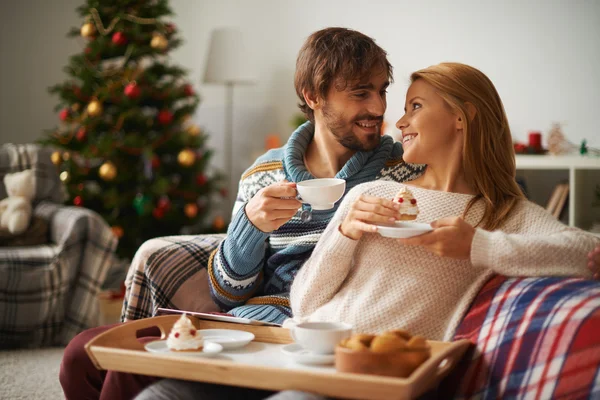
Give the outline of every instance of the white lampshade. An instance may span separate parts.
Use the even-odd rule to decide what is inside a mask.
[[[204,83],[213,83],[224,84],[228,83],[237,84],[252,83],[256,80],[254,68],[251,61],[253,57],[249,48],[244,43],[244,37],[241,32],[234,28],[221,28],[212,30],[204,77]]]

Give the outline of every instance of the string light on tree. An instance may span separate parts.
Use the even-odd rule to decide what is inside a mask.
[[[115,179],[117,175],[117,168],[111,161],[107,161],[100,166],[99,171],[99,175],[103,180],[107,181],[111,181]]]
[[[191,125],[186,128],[186,133],[192,137],[196,137],[200,135],[201,133],[201,129],[196,125]]]
[[[86,140],[87,134],[86,128],[83,126],[81,126],[78,130],[76,134],[76,139],[80,142],[82,142]]]
[[[189,218],[192,219],[196,217],[198,213],[198,207],[196,204],[192,203],[189,203],[185,205],[184,210],[185,215]]]
[[[62,171],[59,176],[60,180],[64,183],[68,183],[70,180],[70,175],[68,171]]]
[[[213,228],[218,231],[222,231],[223,230],[225,226],[225,222],[222,216],[217,216],[213,221]]]
[[[111,227],[111,232],[112,230],[113,235],[119,239],[123,237],[124,233],[124,229],[120,226],[116,225]]]
[[[179,164],[184,167],[190,167],[195,163],[196,159],[196,155],[192,150],[188,149],[183,149],[185,150],[180,151],[177,158]]]
[[[74,205],[79,207],[83,206],[83,199],[82,197],[78,195],[79,196],[74,197],[73,202]]]

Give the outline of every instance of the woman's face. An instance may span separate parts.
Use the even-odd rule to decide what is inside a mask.
[[[449,106],[430,84],[422,79],[418,79],[411,84],[407,92],[404,116],[397,122],[396,127],[402,131],[402,143],[404,151],[404,162],[420,164],[430,164],[440,159],[443,155],[448,153],[448,149],[462,146],[462,137],[458,134],[461,124],[458,116],[454,114]]]

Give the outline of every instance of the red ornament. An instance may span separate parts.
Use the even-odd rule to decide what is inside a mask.
[[[84,50],[84,53],[89,55],[90,54],[92,50],[91,47],[87,46]]]
[[[165,196],[160,198],[156,206],[164,211],[166,211],[170,208],[171,204],[171,203],[168,197]]]
[[[152,214],[153,215],[155,219],[161,219],[164,217],[165,211],[164,209],[157,207],[153,209]]]
[[[398,200],[399,203],[403,203],[404,201],[404,199],[400,197]]]
[[[86,128],[82,126],[82,127],[79,128],[76,134],[76,138],[79,142],[83,142],[86,138],[87,135]]]
[[[417,200],[415,199],[411,199],[411,204],[415,205],[417,202]]]
[[[116,45],[121,46],[126,44],[127,43],[127,39],[124,33],[120,32],[115,32],[112,37],[112,42]]]
[[[152,157],[151,164],[153,169],[157,169],[160,165],[161,164],[160,159],[157,155],[155,155]]]
[[[59,116],[60,120],[65,121],[69,119],[70,115],[70,110],[69,108],[65,108],[60,111]]]
[[[84,185],[85,184],[81,183],[79,184],[78,184],[77,188],[80,192],[84,190]]]
[[[185,84],[183,91],[185,95],[186,96],[190,96],[194,95],[194,91],[192,85],[188,84],[186,86]]]
[[[223,198],[226,198],[228,195],[228,190],[224,188],[222,188],[221,190],[220,188],[220,193]]]
[[[200,186],[202,186],[206,184],[208,180],[204,174],[198,174],[196,177],[196,183]]]
[[[165,26],[167,33],[171,34],[175,32],[176,30],[176,26],[172,23],[166,23]]]
[[[135,82],[130,82],[132,83],[127,84],[124,89],[124,94],[130,99],[134,99],[138,98],[141,94],[141,91],[139,87]]]
[[[81,196],[76,196],[73,200],[73,204],[76,206],[82,206],[83,204],[83,200]]]
[[[196,330],[192,329],[191,328],[190,333],[193,337],[194,336],[196,335]]]
[[[177,331],[174,335],[175,338],[178,338],[180,335]]]
[[[158,122],[163,125],[167,125],[171,122],[173,118],[173,114],[169,111],[167,110],[163,110],[159,112],[158,117]]]
[[[75,85],[73,85],[72,90],[73,90],[73,94],[78,98],[81,98],[81,88]]]

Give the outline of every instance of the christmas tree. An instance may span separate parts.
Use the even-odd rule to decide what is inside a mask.
[[[222,231],[225,227],[221,217],[207,222],[212,197],[222,191],[220,177],[207,171],[211,154],[205,147],[207,138],[198,126],[191,123],[190,119],[199,103],[199,97],[185,79],[186,71],[169,63],[167,54],[182,43],[176,27],[164,20],[173,15],[166,0],[89,0],[77,10],[82,18],[82,26],[71,30],[67,36],[79,37],[84,51],[71,57],[65,70],[69,77],[66,82],[51,87],[48,91],[59,96],[61,102],[56,106],[60,125],[48,131],[42,143],[58,149],[52,155],[52,161],[59,169],[68,194],[67,203],[89,208],[99,213],[108,223],[119,240],[118,255],[131,258],[142,242],[153,237],[179,234],[183,226],[193,226],[196,232]]]

